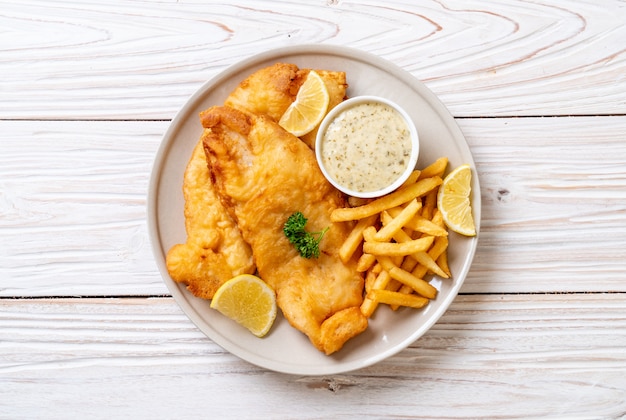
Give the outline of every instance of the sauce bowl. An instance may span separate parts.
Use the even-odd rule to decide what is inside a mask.
[[[331,184],[344,193],[354,197],[367,198],[379,197],[393,191],[401,186],[415,168],[419,154],[419,137],[414,123],[405,111],[395,103],[385,98],[374,96],[359,96],[347,100],[334,107],[325,117],[320,124],[316,139],[315,152],[318,164],[322,172]]]

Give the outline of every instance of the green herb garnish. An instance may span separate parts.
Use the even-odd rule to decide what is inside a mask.
[[[327,227],[323,230],[319,232],[306,232],[305,227],[307,220],[301,212],[296,212],[289,217],[285,223],[283,231],[288,240],[294,245],[302,257],[307,258],[318,258],[320,253],[319,245],[324,235],[329,228]]]

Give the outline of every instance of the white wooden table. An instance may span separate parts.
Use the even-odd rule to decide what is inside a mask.
[[[270,418],[493,417],[615,418],[626,415],[626,2],[617,0],[484,2],[455,0],[419,1],[380,1],[312,0],[215,2],[45,1],[0,1],[0,363],[0,418]],[[336,376],[302,377],[265,371],[224,351],[196,329],[171,298],[154,264],[146,224],[146,195],[153,159],[170,120],[196,88],[231,64],[264,50],[303,43],[343,44],[382,56],[412,73],[436,93],[458,121],[474,155],[482,190],[482,231],[474,263],[458,298],[433,329],[401,353],[369,368]]]

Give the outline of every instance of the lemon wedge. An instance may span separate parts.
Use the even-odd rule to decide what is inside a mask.
[[[298,137],[302,136],[312,131],[322,120],[327,113],[329,102],[329,94],[323,80],[317,72],[311,70],[308,74],[306,79],[301,86],[293,103],[287,109],[281,117],[279,121],[279,125],[289,132]]]
[[[243,274],[230,279],[218,288],[211,302],[210,307],[217,310],[227,317],[232,319],[249,330],[258,337],[263,337],[268,333],[276,317],[277,309],[275,292],[259,277],[249,274]]]
[[[437,205],[442,214],[444,221],[450,230],[466,236],[476,236],[476,230],[472,214],[472,210],[470,202],[471,182],[471,169],[469,164],[463,164],[455,169],[445,177],[438,192],[437,201]]]

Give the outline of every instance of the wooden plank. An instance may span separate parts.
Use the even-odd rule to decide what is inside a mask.
[[[474,155],[481,185],[482,221],[478,251],[463,292],[502,292],[599,291],[598,283],[604,291],[626,291],[623,279],[626,268],[626,196],[626,145],[623,140],[626,118],[575,118],[520,119],[466,119],[459,121]]]
[[[169,119],[201,84],[243,58],[274,48],[309,43],[347,45],[385,57],[420,78],[441,98],[455,116],[521,115],[625,114],[626,64],[623,43],[626,33],[623,3],[617,0],[541,2],[520,0],[486,4],[455,0],[418,2],[392,1],[355,5],[349,2],[285,1],[278,8],[272,0],[241,1],[235,4],[207,4],[191,2],[117,2],[106,4],[89,1],[43,2],[30,0],[3,4],[2,22],[4,46],[0,63],[1,84],[0,119]]]
[[[87,296],[162,295],[168,293],[157,271],[151,252],[146,223],[146,195],[152,162],[168,122],[87,122],[3,121],[0,126],[6,141],[0,142],[0,226],[3,239],[0,243],[1,296]],[[493,293],[595,291],[626,291],[623,274],[626,269],[626,166],[626,146],[622,140],[626,128],[626,117],[506,119],[462,119],[458,121],[467,138],[475,158],[482,191],[482,226],[477,254],[462,291],[468,293]]]
[[[207,412],[217,418],[241,417],[260,418],[313,418],[348,417],[371,418],[391,417],[464,418],[504,417],[619,418],[626,410],[626,294],[505,295],[459,296],[449,310],[433,328],[404,351],[372,367],[341,375],[301,377],[274,373],[252,366],[225,352],[195,329],[171,299],[70,299],[0,300],[0,416],[7,418],[64,418],[69,411],[75,416],[137,417],[184,418]]]
[[[5,121],[0,123],[5,141],[0,142],[0,226],[2,237],[0,244],[0,268],[3,280],[0,289],[1,296],[62,296],[157,295],[167,293],[153,260],[146,224],[146,197],[153,159],[167,126],[167,122],[15,122]]]

